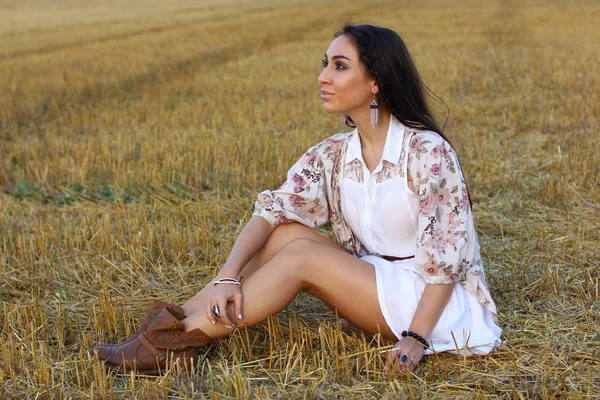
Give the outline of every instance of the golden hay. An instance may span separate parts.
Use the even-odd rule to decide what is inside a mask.
[[[0,398],[382,398],[597,398],[600,388],[600,124],[600,6],[597,2],[527,1],[359,1],[179,1],[135,0],[123,5],[116,1],[17,1],[0,0],[0,300]],[[490,356],[466,358],[445,354],[430,355],[413,376],[396,376],[383,370],[382,346],[339,319],[317,300],[302,294],[283,314],[247,331],[241,331],[202,350],[201,364],[192,376],[174,368],[162,377],[115,376],[87,357],[86,348],[96,341],[120,340],[134,332],[151,298],[183,302],[208,282],[225,260],[237,234],[251,214],[256,192],[282,184],[286,170],[310,145],[343,129],[340,119],[322,111],[317,84],[321,57],[339,24],[349,20],[393,27],[404,37],[428,86],[448,103],[451,113],[445,130],[459,153],[470,186],[487,275],[504,329],[503,346]],[[442,122],[446,117],[444,106],[434,105]]]

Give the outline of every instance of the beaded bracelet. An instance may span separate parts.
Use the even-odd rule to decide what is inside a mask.
[[[430,348],[430,345],[428,341],[421,336],[411,331],[403,331],[401,334],[402,337],[404,337],[408,336],[412,337],[421,343],[426,347],[424,348]]]
[[[239,281],[233,278],[223,278],[213,281],[213,286],[215,286],[218,284],[237,284],[240,288],[241,286],[241,280]]]

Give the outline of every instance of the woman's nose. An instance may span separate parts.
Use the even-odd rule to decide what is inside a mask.
[[[329,73],[328,68],[324,68],[318,78],[318,81],[320,85],[326,84],[330,84],[331,82],[331,78]]]

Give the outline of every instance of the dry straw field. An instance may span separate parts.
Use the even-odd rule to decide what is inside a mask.
[[[600,387],[600,7],[597,1],[337,1],[213,0],[209,1],[107,0],[14,1],[0,0],[0,398],[299,398],[342,399],[461,398],[598,398]],[[162,377],[110,374],[87,356],[86,348],[97,341],[120,341],[135,330],[152,298],[183,302],[209,281],[224,261],[241,227],[250,217],[257,191],[281,185],[288,167],[311,145],[343,129],[340,118],[323,112],[317,86],[321,58],[340,22],[367,22],[392,27],[404,37],[428,86],[448,103],[451,113],[445,129],[461,158],[470,185],[486,269],[504,331],[502,347],[490,356],[466,358],[445,354],[430,356],[411,377],[385,373],[376,338],[366,337],[315,300],[303,294],[281,315],[201,350],[202,363],[192,376],[174,369]],[[447,111],[439,105],[435,107],[442,122]]]

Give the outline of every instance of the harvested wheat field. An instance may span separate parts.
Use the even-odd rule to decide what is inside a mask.
[[[599,398],[600,379],[600,4],[595,1],[337,1],[213,0],[207,1],[109,0],[0,2],[0,398],[212,398],[342,399],[463,398]],[[384,371],[383,345],[344,322],[319,301],[301,294],[287,310],[261,325],[236,333],[201,350],[201,363],[191,375],[174,367],[164,376],[114,375],[88,356],[86,349],[95,342],[118,342],[136,331],[152,298],[184,303],[216,274],[252,211],[257,192],[283,184],[287,170],[312,144],[345,129],[339,116],[323,112],[317,82],[322,57],[340,24],[347,21],[372,23],[396,29],[405,39],[426,84],[450,106],[445,131],[459,154],[469,183],[488,282],[498,306],[504,344],[491,355],[467,358],[449,354],[429,355],[413,375],[403,376]],[[448,112],[443,105],[433,106],[443,124]]]

